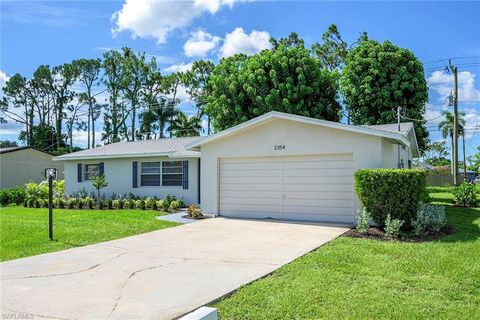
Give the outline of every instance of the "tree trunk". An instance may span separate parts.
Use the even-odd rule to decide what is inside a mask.
[[[91,125],[92,137],[92,148],[95,148],[95,119],[93,115],[93,112],[92,114],[91,121],[92,121]]]

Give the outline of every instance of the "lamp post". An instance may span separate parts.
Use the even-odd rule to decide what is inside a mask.
[[[45,171],[45,177],[48,178],[48,182],[49,192],[48,197],[49,205],[48,203],[49,213],[49,219],[48,223],[49,229],[49,236],[50,240],[53,240],[53,212],[52,214],[53,208],[53,181],[56,177],[56,168],[46,168]]]

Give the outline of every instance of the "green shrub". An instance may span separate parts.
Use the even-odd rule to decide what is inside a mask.
[[[59,200],[58,198],[54,198],[53,201],[53,207],[55,208],[59,208]]]
[[[181,207],[181,202],[178,200],[173,200],[170,204],[169,211],[172,212],[177,212]]]
[[[394,237],[398,237],[400,230],[401,227],[404,223],[404,221],[397,219],[392,219],[390,215],[390,213],[387,217],[385,221],[385,234],[388,236]]]
[[[169,208],[165,208],[165,204],[164,200],[158,200],[157,202],[156,200],[156,205],[158,209],[158,210],[163,211],[165,211]]]
[[[119,204],[120,204],[118,199],[114,199],[113,201],[112,199],[112,207],[115,209],[120,209]]]
[[[98,201],[98,208],[99,210],[103,210],[105,205],[104,201],[100,199]]]
[[[200,208],[197,206],[193,204],[191,205],[189,205],[187,209],[187,216],[190,218],[195,219],[199,219],[203,217],[203,215]]]
[[[453,200],[456,205],[467,207],[474,207],[477,205],[476,194],[476,188],[474,184],[464,182],[459,185],[454,187],[453,192]]]
[[[422,236],[430,234],[438,233],[445,224],[446,220],[445,207],[437,205],[427,204],[422,203],[419,207],[416,214],[416,218],[412,221],[412,225],[414,229],[414,234],[418,236]]]
[[[151,209],[153,204],[153,200],[149,197],[146,197],[144,201],[145,201],[145,206],[147,209]]]
[[[152,199],[152,210],[158,211],[157,200]]]
[[[179,201],[178,202],[180,206],[180,208],[181,208],[185,207],[185,203],[184,203],[183,199],[179,199],[175,201]]]
[[[135,209],[140,209],[141,207],[141,202],[143,202],[139,199],[137,200],[135,200]]]
[[[27,205],[29,208],[33,208],[34,206],[34,204],[35,200],[33,199],[28,199],[27,201]]]
[[[60,209],[64,209],[65,207],[65,200],[62,198],[58,198],[58,208]]]
[[[113,209],[113,201],[112,199],[108,199],[106,202],[106,208],[110,210]]]
[[[86,207],[89,209],[93,209],[94,207],[94,199],[92,197],[88,197],[84,199],[85,204],[86,202]]]
[[[165,210],[168,210],[170,208],[171,202],[176,200],[176,198],[174,196],[168,195],[163,199],[164,204],[163,202],[163,208],[164,206]]]
[[[26,195],[27,199],[33,199],[35,200],[48,198],[48,182],[44,181],[40,183],[36,183],[32,182],[26,184],[25,187]]]
[[[135,209],[135,200],[133,198],[129,198],[127,206],[128,206],[128,209]]]
[[[356,228],[359,232],[363,233],[367,232],[370,226],[369,225],[369,221],[371,220],[371,216],[369,212],[364,208],[362,210],[358,210],[357,219]]]
[[[118,201],[118,209],[125,209],[126,203],[126,201],[122,198],[117,199]]]
[[[411,223],[415,216],[419,203],[426,197],[426,175],[424,170],[398,169],[362,169],[355,172],[355,186],[357,194],[363,206],[371,215],[376,224],[383,227],[387,216],[390,214],[391,218],[405,221],[404,227],[410,227]]]
[[[43,200],[41,199],[34,199],[33,202],[34,207],[36,208],[40,208],[41,206],[40,200]]]
[[[0,189],[0,206],[7,206],[11,204],[13,204],[20,205],[24,203],[26,199],[26,192],[24,188],[19,186],[15,186],[17,187],[9,188],[4,188]]]
[[[75,206],[77,202],[76,198],[69,198],[67,201],[67,208],[70,209],[74,209]]]

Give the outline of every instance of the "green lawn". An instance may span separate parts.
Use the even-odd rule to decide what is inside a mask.
[[[450,205],[451,194],[436,188],[430,195],[434,201],[447,205],[448,223],[455,225],[455,233],[437,241],[426,243],[383,242],[365,239],[341,237],[279,269],[271,275],[241,288],[232,295],[213,305],[218,308],[221,319],[317,319],[321,318],[338,319],[478,319],[480,307],[480,209],[457,208]]]
[[[41,209],[18,207],[5,207],[0,209],[0,261],[8,260],[90,244],[111,240],[133,235],[166,228],[176,226],[177,224],[156,219],[155,217],[161,214],[157,211],[123,210],[80,210],[54,209],[54,241],[48,240],[48,209]]]

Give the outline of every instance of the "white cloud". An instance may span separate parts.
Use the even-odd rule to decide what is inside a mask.
[[[74,146],[87,147],[88,140],[88,136],[87,131],[78,130],[74,130],[72,133],[73,139],[73,144]],[[103,131],[96,131],[95,134],[95,144],[98,144],[103,145],[103,141],[101,140],[102,132]],[[67,144],[69,144],[69,141],[67,141]]]
[[[156,39],[158,43],[164,43],[171,32],[176,29],[188,26],[197,17],[204,13],[215,14],[222,6],[232,7],[235,2],[243,2],[246,0],[186,0],[182,1],[160,0],[125,0],[121,9],[113,14],[112,19],[116,27],[111,31],[115,34],[124,31],[131,31],[133,37],[148,38],[152,38]]]
[[[460,101],[471,100],[480,100],[480,90],[475,87],[475,74],[468,71],[463,71],[458,73],[458,85],[459,89],[458,94]],[[452,74],[448,74],[444,71],[434,71],[427,79],[431,89],[435,91],[440,97],[440,100],[444,100],[453,90],[453,84],[454,78]]]
[[[184,72],[190,70],[192,67],[193,63],[186,63],[180,62],[182,63],[174,64],[161,70],[167,73],[182,72]]]
[[[6,83],[10,78],[6,73],[1,70],[0,71],[0,89],[4,87]]]
[[[204,57],[217,46],[221,39],[221,38],[217,36],[213,36],[207,32],[200,30],[191,33],[191,38],[185,43],[183,47],[185,55],[189,57]]]
[[[265,31],[258,31],[254,30],[249,34],[245,33],[243,28],[238,27],[230,33],[226,34],[223,45],[220,49],[220,53],[221,57],[226,57],[231,56],[238,53],[243,53],[249,55],[257,53],[265,49],[270,49],[272,46],[270,42],[270,34]]]

